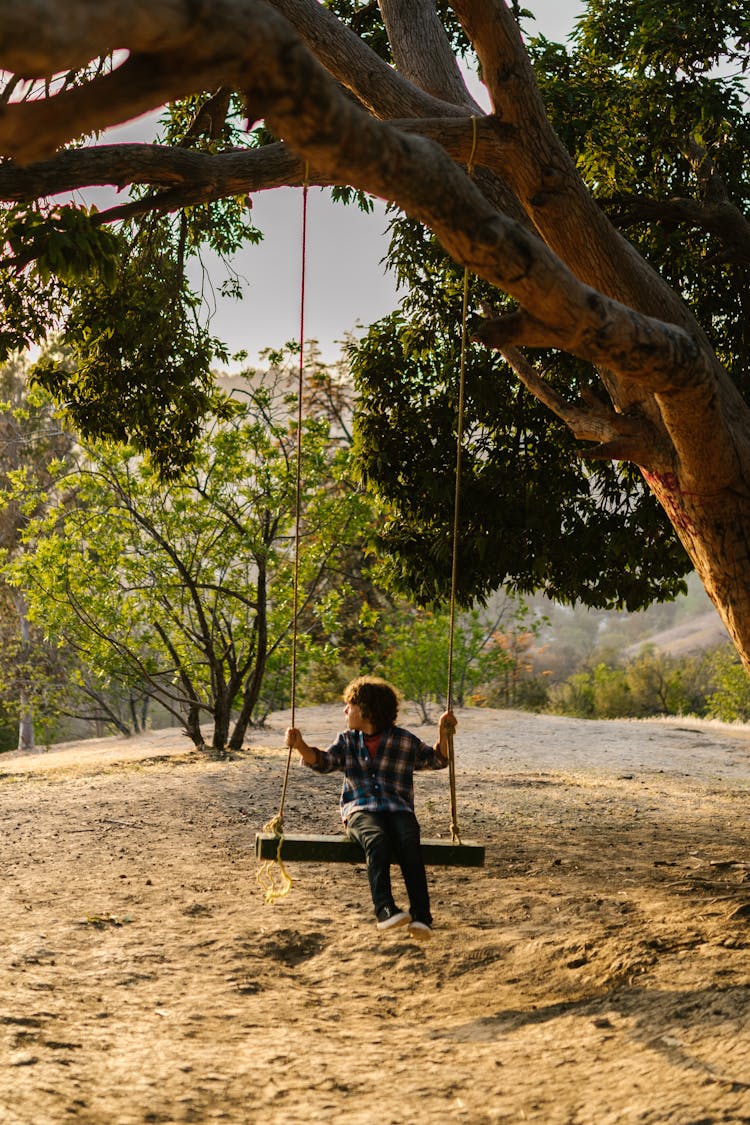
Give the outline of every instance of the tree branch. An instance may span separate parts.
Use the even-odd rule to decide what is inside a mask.
[[[536,80],[515,19],[504,0],[452,0],[452,6],[477,52],[496,115],[506,124],[517,127],[517,142],[499,169],[549,247],[563,258],[581,280],[595,285],[600,291],[650,315],[680,324],[691,332],[700,333],[699,326],[671,288],[646,263],[594,202],[572,159],[550,125]],[[587,230],[587,238],[580,238],[580,230]]]
[[[705,357],[696,341],[675,327],[652,320],[607,299],[581,283],[545,245],[507,216],[494,210],[481,193],[438,145],[373,119],[341,94],[338,87],[307,51],[287,22],[260,0],[236,0],[252,34],[239,38],[236,25],[224,30],[195,21],[193,51],[223,59],[210,65],[214,80],[220,67],[246,89],[251,112],[267,119],[277,134],[288,139],[300,156],[335,182],[344,182],[395,202],[434,230],[449,253],[480,276],[515,296],[531,318],[549,329],[551,343],[633,378],[643,378],[653,390],[685,389],[705,372]],[[70,138],[84,116],[120,115],[130,97],[138,108],[152,108],[166,97],[204,87],[205,70],[167,54],[156,68],[152,57],[134,56],[115,73],[94,79],[82,88],[34,103],[6,106],[0,120],[0,145],[4,151],[29,153]]]
[[[618,226],[627,228],[641,222],[656,222],[668,227],[684,225],[713,234],[719,239],[725,249],[721,253],[706,260],[717,260],[746,265],[750,262],[750,224],[740,209],[726,199],[705,203],[692,198],[674,197],[667,200],[658,200],[646,195],[623,195],[613,196],[605,206]]]
[[[574,406],[562,398],[516,348],[502,348],[502,354],[528,391],[559,418],[571,431],[577,439],[598,442],[597,447],[584,453],[584,457],[602,460],[629,460],[651,471],[666,471],[671,464],[671,451],[653,430],[646,419],[625,417],[590,396],[587,408]]]
[[[9,161],[0,164],[0,199],[21,202],[97,185],[112,185],[121,189],[130,184],[145,184],[185,191],[188,202],[203,202],[285,186],[300,186],[304,180],[305,162],[293,153],[286,144],[279,142],[264,147],[211,154],[187,148],[153,144],[100,145],[60,151],[52,158],[23,166]],[[467,118],[399,119],[391,123],[404,131],[426,136],[440,143],[454,160],[467,162],[472,152],[472,126]],[[477,165],[494,163],[509,139],[509,129],[492,117],[477,120],[477,143],[474,158]],[[308,184],[329,187],[334,181],[313,169],[308,169]],[[154,197],[152,207],[167,210],[168,198]]]
[[[453,100],[431,95],[389,65],[361,40],[359,36],[316,0],[270,0],[274,7],[286,17],[329,73],[354,94],[360,102],[378,118],[466,116],[468,103],[455,104]]]
[[[695,328],[693,332],[636,311],[587,286],[545,244],[505,214],[496,210],[439,145],[374,119],[350,100],[312,57],[288,22],[262,0],[217,0],[203,18],[201,8],[193,20],[189,42],[185,39],[185,8],[174,0],[151,0],[153,49],[166,40],[169,49],[158,54],[134,55],[116,72],[44,101],[4,107],[0,117],[0,150],[27,158],[65,141],[84,128],[123,119],[136,106],[139,112],[195,90],[214,89],[223,83],[245,91],[250,112],[267,123],[297,154],[333,182],[346,183],[393,202],[432,229],[453,259],[517,299],[527,320],[547,329],[547,342],[609,370],[625,380],[622,386],[643,387],[657,423],[659,411],[670,429],[669,399],[687,401],[704,412],[706,433],[724,433],[727,420],[719,411],[748,412],[738,395],[716,395],[718,366],[701,332],[668,288],[670,307],[683,310],[674,318]],[[492,0],[457,0],[456,5],[486,39],[477,46],[485,53],[504,17],[520,46],[519,34],[506,7]],[[717,479],[736,479],[736,451],[726,442],[713,459]],[[506,60],[501,53],[489,78],[497,88]],[[90,10],[94,0],[69,0],[71,8]],[[579,205],[574,226],[579,244],[582,214]],[[222,23],[214,17],[231,9],[232,20]],[[180,51],[172,50],[177,34],[182,37]],[[636,255],[641,284],[645,267]],[[117,46],[132,46],[126,35]],[[649,395],[661,396],[658,409]]]
[[[443,101],[468,108],[471,113],[478,114],[484,113],[469,93],[442,24],[438,16],[433,0],[379,0],[379,5],[388,36],[397,70],[416,86]]]

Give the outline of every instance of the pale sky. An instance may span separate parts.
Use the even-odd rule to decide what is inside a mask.
[[[372,215],[365,215],[354,206],[333,206],[326,191],[311,189],[308,197],[307,292],[305,316],[306,338],[318,339],[324,359],[333,361],[340,352],[338,343],[346,333],[371,322],[395,308],[397,299],[394,283],[381,264],[387,246],[384,234],[387,222],[382,204]],[[211,324],[213,333],[226,341],[232,351],[246,350],[252,364],[263,347],[275,347],[298,337],[301,254],[301,190],[279,189],[255,194],[253,202],[253,220],[266,236],[260,245],[245,247],[233,264],[245,282],[245,298],[240,302],[216,298]],[[563,41],[572,29],[574,19],[583,9],[583,0],[528,0],[527,6],[536,14],[536,25],[527,20],[527,30],[537,30],[550,39]],[[140,139],[138,121],[115,132],[120,139]],[[222,277],[207,258],[208,268],[218,287]]]

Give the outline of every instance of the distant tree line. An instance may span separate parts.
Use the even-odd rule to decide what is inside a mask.
[[[672,656],[648,646],[637,656],[618,664],[599,662],[595,666],[576,672],[559,683],[551,684],[544,695],[543,709],[582,718],[641,718],[672,715],[689,715],[729,722],[746,722],[750,720],[750,680],[731,646],[727,644],[698,655]]]

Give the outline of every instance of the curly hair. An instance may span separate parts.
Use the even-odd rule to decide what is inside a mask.
[[[359,706],[363,716],[371,722],[378,732],[394,725],[398,714],[399,697],[395,688],[382,678],[362,676],[351,681],[344,690],[343,696],[344,702]]]

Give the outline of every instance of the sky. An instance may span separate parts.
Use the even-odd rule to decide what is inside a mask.
[[[392,276],[385,272],[382,262],[387,248],[385,207],[377,202],[374,214],[364,215],[357,207],[332,205],[327,192],[316,188],[308,192],[308,231],[306,267],[305,337],[318,340],[323,358],[332,362],[340,353],[339,343],[348,332],[356,330],[395,309],[398,299]],[[253,201],[253,221],[264,233],[264,242],[241,250],[232,264],[243,280],[245,296],[241,301],[221,299],[216,292],[224,275],[216,261],[206,258],[214,294],[204,288],[210,305],[212,333],[226,341],[232,352],[247,351],[249,364],[258,363],[258,354],[264,347],[276,347],[298,338],[300,314],[301,238],[301,189],[278,189],[255,194]],[[526,6],[535,13],[536,23],[527,22],[527,29],[540,31],[549,39],[564,41],[584,6],[582,0],[527,0]],[[107,139],[143,139],[142,124],[133,122]],[[194,276],[196,286],[201,283],[197,272]]]

